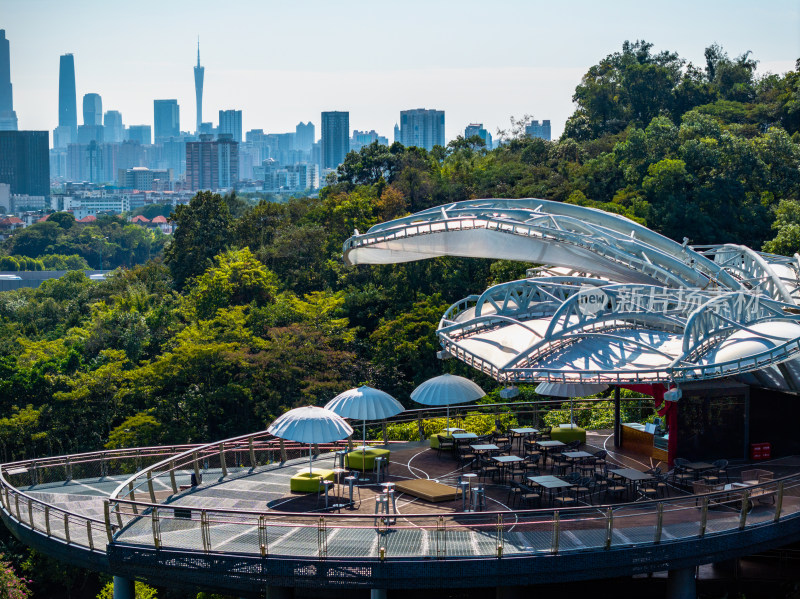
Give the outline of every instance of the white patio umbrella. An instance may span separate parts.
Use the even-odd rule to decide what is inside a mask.
[[[398,414],[404,411],[402,404],[386,392],[367,386],[360,387],[348,390],[338,395],[326,404],[325,408],[345,418],[362,420],[362,456],[366,451],[366,420],[381,420]]]
[[[353,429],[341,416],[327,409],[313,406],[308,406],[293,409],[283,414],[270,425],[267,432],[277,437],[285,439],[309,444],[309,474],[313,473],[312,464],[312,444],[334,442],[345,438],[353,433]]]
[[[466,378],[449,374],[445,374],[425,381],[410,394],[411,399],[423,405],[436,406],[447,406],[447,428],[449,428],[449,405],[470,402],[485,396],[485,392],[474,382]]]
[[[536,393],[542,395],[556,397],[570,397],[570,424],[574,424],[573,415],[573,401],[574,397],[584,397],[605,391],[609,385],[594,383],[556,383],[544,382],[536,386]]]

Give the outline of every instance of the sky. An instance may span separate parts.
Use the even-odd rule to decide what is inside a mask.
[[[0,25],[9,40],[14,103],[21,129],[51,130],[57,125],[59,56],[68,52],[74,54],[79,120],[82,125],[81,97],[88,92],[100,93],[104,110],[120,110],[125,126],[153,123],[153,99],[178,99],[182,131],[195,130],[194,67],[198,35],[205,74],[203,116],[216,125],[218,109],[242,109],[243,131],[258,128],[273,133],[292,131],[299,121],[313,121],[319,138],[320,111],[349,110],[351,129],[374,130],[392,140],[401,109],[422,108],[445,110],[447,140],[463,133],[465,125],[479,121],[492,133],[509,127],[511,116],[551,120],[554,138],[558,137],[575,107],[571,98],[582,75],[605,56],[619,50],[624,40],[642,39],[702,66],[704,48],[717,42],[733,57],[751,50],[761,72],[785,73],[800,56],[800,3],[795,0],[677,0],[655,3],[632,0],[547,0],[438,0],[368,1],[178,0],[0,0]]]

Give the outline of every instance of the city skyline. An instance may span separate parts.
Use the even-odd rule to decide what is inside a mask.
[[[552,120],[555,139],[574,108],[570,98],[583,73],[606,55],[619,50],[624,39],[647,39],[658,50],[671,50],[700,65],[704,48],[716,41],[733,57],[751,49],[763,72],[789,71],[800,54],[800,40],[796,34],[800,11],[796,3],[783,0],[755,7],[743,2],[677,3],[658,11],[651,8],[647,19],[637,4],[625,1],[610,8],[577,1],[568,11],[542,3],[500,2],[488,14],[481,3],[440,4],[405,3],[401,12],[391,4],[377,7],[357,1],[334,7],[312,1],[310,9],[284,6],[265,7],[249,0],[236,5],[237,11],[218,12],[210,2],[157,4],[145,1],[135,15],[120,7],[103,5],[103,11],[80,10],[47,0],[29,2],[10,2],[1,25],[11,43],[11,74],[20,129],[54,129],[58,123],[58,65],[61,54],[74,54],[78,96],[99,92],[106,110],[118,110],[127,125],[152,124],[152,100],[172,97],[189,110],[196,103],[193,68],[197,63],[197,36],[202,37],[204,77],[203,102],[207,115],[234,106],[242,110],[243,130],[292,131],[299,121],[313,121],[322,111],[349,111],[352,129],[374,130],[389,137],[401,110],[430,107],[446,111],[446,139],[453,139],[471,122],[483,122],[489,132],[508,127],[510,116]],[[487,38],[474,35],[476,23],[491,33]],[[158,8],[160,19],[146,19],[149,7]],[[379,44],[370,43],[369,31],[381,32]],[[365,34],[336,36],[343,27]],[[269,30],[270,44],[264,49],[261,38]],[[268,12],[272,29],[257,15]],[[769,28],[752,28],[754,22],[770,23]],[[191,130],[189,113],[182,129]],[[125,30],[116,26],[124,14]]]

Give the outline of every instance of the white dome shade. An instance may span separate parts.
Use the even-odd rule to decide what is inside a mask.
[[[782,344],[781,340],[788,340],[800,337],[800,324],[770,321],[752,324],[748,326],[749,331],[739,330],[732,334],[722,343],[714,354],[712,361],[718,364],[743,359],[771,349]],[[758,334],[770,335],[763,337]]]
[[[342,417],[360,420],[382,420],[396,415],[404,411],[402,404],[386,392],[367,386],[362,386],[358,388],[348,390],[338,395],[325,405],[325,409],[332,411]]]
[[[601,384],[577,383],[556,383],[544,382],[536,386],[536,393],[542,395],[556,397],[584,397],[605,391],[609,385]]]
[[[327,443],[344,439],[353,433],[353,429],[341,416],[327,409],[313,406],[307,406],[290,410],[275,420],[266,431],[279,438],[310,444],[317,443]]]
[[[423,405],[436,406],[446,406],[473,401],[485,396],[485,392],[474,382],[466,378],[449,374],[445,374],[425,381],[410,394],[411,399]]]

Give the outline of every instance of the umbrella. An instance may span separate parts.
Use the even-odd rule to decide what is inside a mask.
[[[366,446],[366,436],[365,429],[367,420],[381,420],[398,414],[404,411],[404,407],[394,398],[386,392],[367,386],[363,386],[348,390],[338,395],[326,404],[325,408],[345,418],[358,419],[362,420],[362,433],[363,437],[362,448],[362,454],[365,454]]]
[[[573,417],[573,397],[584,397],[607,390],[609,385],[593,383],[555,383],[545,382],[539,384],[536,388],[536,392],[541,395],[556,397],[570,397],[570,424],[574,424]]]
[[[308,406],[293,409],[285,413],[273,422],[266,431],[276,437],[308,444],[334,442],[345,438],[353,433],[353,429],[342,417],[327,409],[313,406]],[[309,447],[309,473],[313,473],[311,447]]]
[[[474,401],[485,395],[484,391],[474,382],[463,377],[448,374],[444,374],[425,381],[411,392],[411,399],[423,405],[438,406],[447,405],[447,428],[449,428],[449,405]]]

